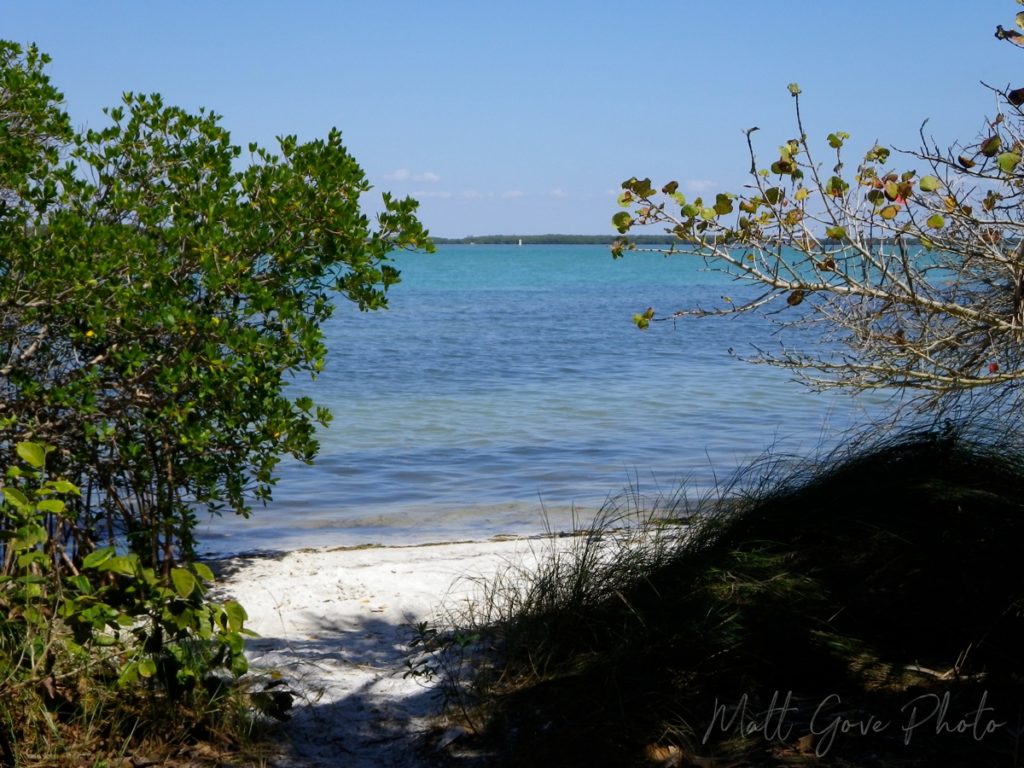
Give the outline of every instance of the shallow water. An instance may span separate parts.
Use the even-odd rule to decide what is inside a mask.
[[[600,246],[446,246],[433,255],[400,254],[401,283],[391,291],[388,311],[365,314],[341,305],[327,327],[328,365],[318,380],[295,382],[294,395],[307,394],[334,412],[333,424],[321,433],[322,453],[314,466],[283,463],[274,501],[247,520],[217,518],[199,530],[206,551],[218,553],[311,546],[435,540],[542,530],[545,512],[557,528],[565,525],[573,509],[584,516],[629,485],[650,496],[675,490],[684,480],[690,493],[699,493],[769,448],[801,454],[830,443],[876,410],[881,398],[855,400],[841,393],[815,394],[790,379],[785,371],[744,363],[728,353],[779,343],[768,324],[756,317],[661,323],[640,333],[630,318],[650,305],[660,312],[744,295],[741,286],[702,270],[703,263],[686,258],[634,253],[617,262]]]

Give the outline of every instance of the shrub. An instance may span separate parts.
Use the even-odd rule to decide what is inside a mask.
[[[335,291],[368,310],[386,306],[385,290],[399,278],[386,256],[396,247],[429,247],[425,232],[414,216],[416,202],[384,196],[375,227],[359,209],[369,185],[335,129],[325,139],[301,143],[289,135],[279,138],[279,155],[250,144],[247,162],[213,112],[190,113],[164,104],[160,97],[126,93],[104,129],[73,133],[43,70],[46,56],[0,41],[0,102],[8,138],[0,144],[0,456],[9,462],[14,443],[28,439],[55,447],[50,463],[83,490],[56,524],[54,539],[78,562],[99,546],[125,543],[145,567],[156,567],[167,577],[176,559],[192,553],[197,510],[248,514],[252,503],[270,497],[276,464],[284,454],[310,461],[317,451],[314,427],[331,416],[307,398],[287,398],[286,382],[298,373],[317,375],[325,355],[320,324],[331,315]]]

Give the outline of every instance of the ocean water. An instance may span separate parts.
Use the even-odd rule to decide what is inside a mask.
[[[471,538],[565,527],[573,514],[585,518],[627,486],[648,499],[681,487],[696,496],[768,449],[800,454],[831,445],[882,407],[882,396],[855,399],[841,393],[815,393],[792,381],[787,371],[745,363],[730,354],[779,343],[770,325],[755,316],[658,323],[642,333],[632,324],[632,315],[650,306],[661,312],[743,296],[745,288],[705,269],[698,259],[635,253],[616,261],[603,246],[445,246],[433,255],[402,253],[396,259],[403,281],[391,290],[388,311],[364,314],[342,301],[326,329],[329,363],[317,381],[297,380],[291,389],[331,408],[335,420],[321,435],[321,454],[313,466],[283,462],[273,503],[255,509],[251,519],[215,518],[199,528],[203,551],[212,553]]]

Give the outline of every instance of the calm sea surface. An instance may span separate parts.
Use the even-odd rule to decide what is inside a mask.
[[[252,519],[217,518],[199,531],[206,551],[217,553],[327,545],[410,542],[544,530],[543,509],[558,527],[564,525],[572,508],[585,515],[631,484],[646,496],[673,492],[684,480],[695,495],[768,448],[799,453],[835,442],[850,426],[864,421],[874,404],[839,394],[816,394],[789,380],[784,371],[743,363],[728,354],[779,343],[762,319],[744,317],[656,324],[646,332],[637,331],[630,318],[650,305],[661,312],[743,295],[739,287],[686,258],[636,253],[614,262],[605,246],[446,246],[433,255],[403,254],[397,258],[403,281],[390,292],[390,310],[364,314],[342,304],[327,327],[328,365],[320,379],[293,384],[294,395],[307,394],[335,413],[315,465],[283,464],[273,504],[255,510]]]

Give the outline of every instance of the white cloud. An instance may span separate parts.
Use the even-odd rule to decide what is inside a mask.
[[[413,173],[409,168],[399,168],[392,172],[384,175],[383,178],[388,181],[408,181],[410,180],[418,182],[435,183],[441,181],[441,176],[432,171],[428,171],[420,173]]]
[[[686,181],[686,187],[688,191],[696,193],[704,192],[716,185],[716,183],[709,180],[695,179]]]

